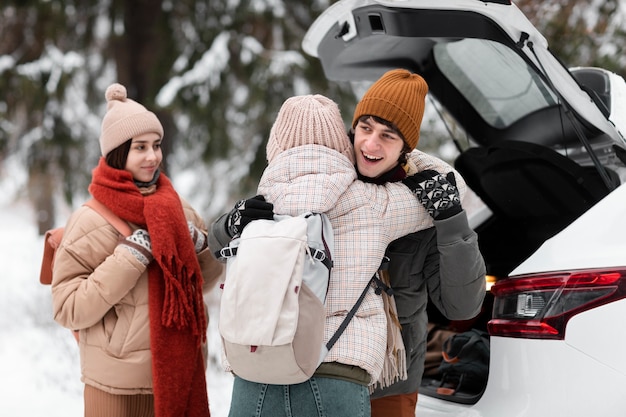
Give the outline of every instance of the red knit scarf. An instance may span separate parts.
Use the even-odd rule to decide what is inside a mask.
[[[202,294],[202,273],[189,232],[181,201],[168,178],[163,173],[158,177],[155,193],[143,196],[129,172],[112,168],[101,158],[99,164],[94,170],[89,190],[92,195],[124,220],[145,227],[150,235],[154,260],[148,267],[149,279],[149,298],[150,344],[152,359],[153,387],[156,417],[210,417],[207,394],[204,363],[201,345],[206,339],[206,330],[207,321]]]

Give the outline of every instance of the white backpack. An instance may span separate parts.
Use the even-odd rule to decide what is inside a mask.
[[[293,384],[303,382],[310,378],[327,353],[323,343],[325,315],[324,306],[330,275],[334,238],[331,223],[325,214],[307,212],[299,216],[274,215],[274,220],[254,220],[245,227],[240,237],[236,238],[219,253],[227,259],[226,274],[220,306],[219,329],[226,358],[234,373],[244,379],[259,383],[282,384]]]

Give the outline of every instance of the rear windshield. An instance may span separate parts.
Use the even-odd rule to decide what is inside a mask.
[[[434,55],[437,65],[445,76],[476,109],[486,122],[496,128],[505,128],[533,111],[556,104],[558,99],[521,57],[504,45],[493,41],[469,38],[448,43],[438,43],[434,48]]]

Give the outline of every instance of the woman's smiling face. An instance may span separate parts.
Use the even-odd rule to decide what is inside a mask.
[[[376,178],[390,170],[397,165],[400,156],[405,146],[404,141],[398,132],[390,127],[377,122],[372,117],[360,118],[354,129],[354,146],[356,165],[359,173],[365,177]]]
[[[130,149],[126,161],[125,169],[131,173],[135,181],[144,182],[151,182],[162,161],[163,156],[161,146],[162,138],[156,133],[145,133],[132,138]]]

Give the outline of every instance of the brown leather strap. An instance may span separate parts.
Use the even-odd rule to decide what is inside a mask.
[[[116,215],[102,203],[92,198],[83,204],[90,207],[101,215],[108,222],[121,234],[126,237],[132,235],[132,230],[129,224],[120,218]]]

